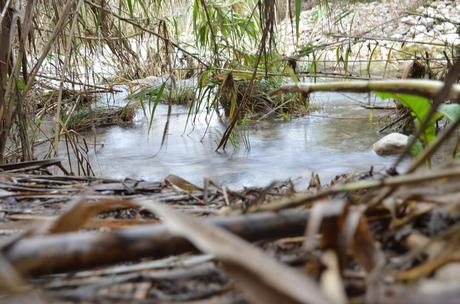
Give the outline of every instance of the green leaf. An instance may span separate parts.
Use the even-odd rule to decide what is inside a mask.
[[[344,71],[346,75],[348,72],[349,61],[349,57],[351,52],[351,46],[349,45],[346,51],[344,63]]]
[[[199,87],[201,88],[205,87],[207,82],[209,78],[209,73],[212,72],[208,69],[202,72],[199,77],[198,82]]]
[[[298,77],[294,71],[290,66],[286,66],[285,70],[286,72],[293,81],[294,83],[298,83],[299,82],[299,78]]]
[[[166,86],[167,81],[164,81],[161,86],[154,102],[154,105],[151,111],[150,121],[148,131],[148,133],[150,133],[153,123],[153,122],[155,111],[163,95],[164,90]]]
[[[341,47],[337,47],[336,50],[336,60],[337,66],[340,62],[340,58],[342,54],[341,55],[342,51],[341,53]]]
[[[452,122],[456,120],[460,117],[460,104],[443,104],[439,106],[438,112],[439,112],[445,116],[448,120]]]
[[[313,52],[314,52],[315,48],[316,48],[313,44],[309,43],[305,44],[307,45],[301,47],[300,49],[296,51],[297,55],[301,56],[302,57],[306,56]]]
[[[301,6],[302,0],[295,0],[295,15],[296,29],[296,33],[297,39],[299,36],[299,26],[300,22]]]
[[[395,100],[411,110],[414,115],[420,122],[423,121],[426,116],[431,109],[431,104],[429,100],[423,97],[407,94],[403,94],[383,92],[376,92],[376,95],[382,99],[390,99]]]
[[[416,157],[422,152],[424,148],[422,142],[420,140],[416,140],[416,141],[412,146],[410,150],[410,154],[414,157]]]
[[[195,0],[194,2],[192,14],[193,26],[196,33],[198,30],[198,23],[197,25],[199,10],[199,0]]]
[[[133,12],[133,5],[132,0],[127,0],[127,4],[129,12],[130,17],[132,18],[134,17]]]
[[[21,91],[23,91],[25,89],[26,85],[24,81],[23,80],[19,80],[17,84],[17,88]]]
[[[372,59],[377,48],[379,44],[378,42],[377,42],[371,52],[369,58],[367,66],[367,73],[369,78],[371,78],[371,67]]]
[[[317,66],[317,60],[315,52],[313,52],[312,55],[312,61],[310,65],[309,72],[309,73],[314,75],[314,82],[316,82]]]
[[[148,15],[148,9],[145,2],[143,1],[145,0],[139,0],[139,3],[145,15]]]
[[[431,104],[429,100],[423,97],[407,94],[402,94],[383,92],[376,92],[376,95],[382,99],[390,99],[395,100],[411,110],[412,114],[416,117],[417,121],[417,127],[423,122],[425,118],[431,110]],[[436,138],[436,133],[435,122],[442,117],[442,114],[436,113],[431,119],[424,131],[422,135],[424,142],[428,144],[432,142]]]

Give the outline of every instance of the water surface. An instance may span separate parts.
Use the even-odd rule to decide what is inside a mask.
[[[215,152],[217,144],[224,129],[215,117],[208,118],[209,128],[204,114],[198,117],[193,126],[189,124],[184,132],[184,127],[187,120],[188,107],[173,106],[165,145],[160,147],[167,114],[167,105],[159,105],[150,132],[148,119],[139,110],[133,127],[110,127],[96,135],[90,133],[85,135],[89,143],[98,143],[91,151],[90,155],[96,175],[114,178],[131,178],[151,180],[160,180],[170,174],[175,174],[201,185],[205,176],[232,188],[257,185],[261,186],[266,185],[272,181],[300,177],[308,179],[313,172],[318,173],[323,181],[327,181],[339,174],[367,170],[372,166],[378,171],[390,166],[395,157],[380,157],[371,150],[372,144],[381,137],[377,131],[380,126],[377,117],[382,115],[382,111],[371,111],[363,108],[343,96],[342,94],[315,94],[311,103],[320,109],[307,116],[294,119],[288,122],[266,122],[248,127],[246,132],[250,147],[241,144],[239,148],[229,146],[226,152]],[[354,94],[353,98],[363,98]]]

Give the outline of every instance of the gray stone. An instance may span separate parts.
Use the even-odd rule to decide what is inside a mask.
[[[400,153],[404,150],[408,143],[408,136],[398,133],[392,133],[385,136],[376,142],[372,147],[373,151],[379,155],[392,155]]]

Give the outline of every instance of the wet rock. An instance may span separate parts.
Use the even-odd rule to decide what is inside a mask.
[[[373,151],[379,155],[390,155],[397,154],[403,151],[406,146],[407,146],[408,142],[408,136],[398,133],[392,133],[385,136],[376,142],[373,146]]]

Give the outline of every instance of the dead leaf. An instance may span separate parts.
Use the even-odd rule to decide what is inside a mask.
[[[334,303],[348,303],[347,298],[345,293],[343,284],[340,272],[340,269],[337,257],[334,251],[329,250],[324,253],[322,257],[322,263],[328,268],[321,274],[321,285],[322,289],[329,297],[333,299]]]
[[[203,189],[178,176],[174,175],[169,175],[165,178],[165,182],[166,182],[180,190],[187,192],[191,192],[202,191]]]
[[[26,284],[24,280],[5,257],[0,252],[0,291],[14,294],[22,292],[25,290]]]
[[[338,227],[329,226],[336,224],[336,218],[343,212],[345,205],[345,201],[319,201],[312,207],[309,219],[307,224],[305,246],[307,251],[314,249],[317,245],[316,236],[321,232],[327,232],[323,234],[322,247],[327,247],[332,244],[336,244],[336,240],[338,231]],[[329,232],[333,235],[333,240],[328,240]]]
[[[73,202],[69,203],[70,207],[58,218],[49,226],[48,231],[51,234],[75,231],[82,227],[94,216],[101,212],[114,209],[125,208],[133,208],[138,206],[127,200],[117,200],[107,199],[89,203],[86,201],[84,195],[75,199]]]
[[[347,218],[347,222],[349,225],[345,224],[344,230],[346,231],[344,234],[346,239],[346,243],[350,244],[349,248],[350,248],[353,256],[366,270],[367,272],[371,272],[379,266],[383,264],[384,256],[377,246],[373,236],[369,229],[367,220],[363,215],[364,209],[358,208],[350,208]]]

